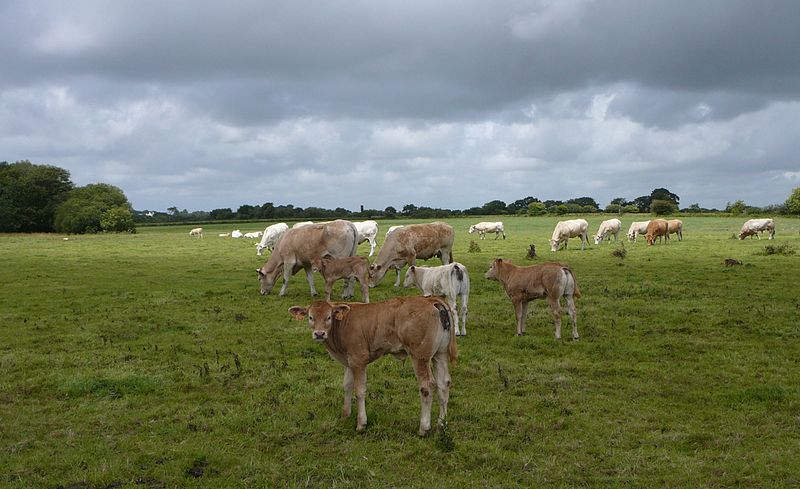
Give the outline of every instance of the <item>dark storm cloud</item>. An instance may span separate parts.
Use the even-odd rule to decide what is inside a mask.
[[[401,199],[441,207],[466,207],[496,198],[511,201],[529,194],[549,198],[592,195],[603,203],[616,196],[636,197],[662,185],[711,207],[742,197],[760,205],[781,201],[800,179],[794,147],[800,85],[800,3],[784,1],[642,1],[543,0],[527,2],[304,2],[300,1],[182,2],[5,2],[0,5],[0,128],[0,160],[28,159],[67,166],[79,184],[106,179],[124,188],[138,208],[175,206],[206,209],[267,201],[335,207],[402,205]],[[351,179],[366,185],[365,196],[317,189],[331,181],[346,187]],[[769,179],[769,189],[754,190],[745,182]]]

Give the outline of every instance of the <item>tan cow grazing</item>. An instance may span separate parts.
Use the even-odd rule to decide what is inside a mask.
[[[576,310],[573,298],[581,298],[581,293],[572,271],[568,266],[557,263],[546,263],[539,265],[520,267],[513,265],[512,261],[499,259],[494,260],[490,268],[485,274],[485,278],[499,281],[503,286],[513,305],[516,314],[517,324],[517,336],[525,333],[525,323],[529,302],[535,299],[547,297],[554,319],[556,340],[561,338],[561,309],[560,300],[562,296],[566,297],[568,312],[572,325],[572,335],[574,340],[579,339],[576,321]]]
[[[751,219],[745,222],[738,236],[738,240],[744,240],[747,236],[751,237],[755,235],[760,241],[760,234],[764,231],[768,231],[769,235],[768,239],[774,239],[775,233],[775,227],[774,220],[770,218],[766,218],[762,219]]]
[[[563,242],[565,250],[567,246],[568,239],[574,237],[580,237],[582,242],[581,249],[584,250],[588,237],[588,222],[583,219],[575,219],[573,220],[559,221],[556,225],[550,241],[551,251],[556,252]]]
[[[387,301],[368,304],[356,303],[332,303],[325,301],[316,301],[307,308],[293,306],[289,310],[296,320],[307,319],[312,331],[312,339],[323,343],[331,356],[345,366],[343,383],[344,393],[342,417],[347,418],[351,415],[352,393],[355,385],[357,404],[357,430],[362,431],[367,425],[365,405],[366,393],[366,370],[368,364],[387,354],[391,354],[400,360],[411,357],[419,388],[421,403],[419,434],[424,436],[431,428],[432,388],[437,390],[440,404],[438,422],[443,425],[446,416],[451,382],[449,363],[454,362],[457,355],[456,337],[452,322],[453,312],[442,299],[434,297],[398,297]],[[433,364],[433,376],[431,377],[431,360]]]
[[[435,256],[440,256],[443,265],[449,264],[452,260],[452,250],[454,239],[454,230],[452,226],[443,222],[435,222],[431,223],[407,225],[394,231],[386,236],[386,239],[370,269],[370,286],[377,286],[390,268],[396,269],[397,275],[394,287],[400,286],[400,271],[406,264],[415,265],[417,259],[426,260]]]
[[[359,256],[354,256],[335,259],[327,257],[323,258],[315,258],[311,260],[312,266],[312,271],[319,272],[323,277],[325,281],[325,286],[326,300],[330,301],[333,284],[340,279],[350,280],[354,279],[358,280],[361,290],[363,302],[369,303],[369,263],[367,258]],[[343,294],[343,298],[353,297],[352,292],[353,287],[348,287],[346,284]],[[347,296],[348,289],[350,289],[351,295]]]
[[[665,243],[669,240],[668,222],[663,219],[654,219],[649,222],[646,234],[646,238],[648,246],[652,246],[655,242],[656,238],[660,239],[663,235]]]
[[[682,241],[682,237],[683,221],[675,219],[667,221],[668,225],[668,234],[677,234],[678,241]]]
[[[198,236],[203,239],[203,228],[201,227],[197,227],[199,228],[194,228],[189,231],[189,237]]]
[[[268,294],[272,289],[279,275],[283,272],[283,284],[280,292],[281,296],[285,295],[289,278],[302,268],[306,270],[306,275],[312,296],[317,294],[313,281],[311,259],[327,256],[334,258],[354,256],[356,252],[357,232],[351,221],[337,220],[328,223],[320,224],[313,224],[287,230],[275,246],[274,250],[265,264],[257,270],[260,282],[260,291],[262,295]],[[348,283],[352,288],[352,279]]]

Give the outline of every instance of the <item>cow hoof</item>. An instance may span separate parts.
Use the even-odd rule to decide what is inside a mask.
[[[577,341],[581,338],[579,336],[575,336],[574,338],[573,336],[573,341]]]
[[[362,425],[358,425],[356,428],[356,431],[361,432],[363,432],[366,428],[366,424]]]
[[[428,434],[430,430],[429,428],[427,429],[420,428],[418,434],[420,437],[424,437]]]

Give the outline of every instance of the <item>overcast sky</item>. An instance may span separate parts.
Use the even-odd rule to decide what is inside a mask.
[[[0,0],[0,161],[25,160],[67,168],[76,184],[107,182],[122,188],[136,210],[171,208],[202,210],[268,202],[332,208],[399,208],[408,203],[461,210],[497,199],[509,202],[530,195],[544,200],[592,196],[604,207],[614,197],[634,198],[662,186],[681,196],[681,206],[723,207],[738,198],[753,206],[784,202],[800,176],[800,1],[726,0],[354,1],[310,1]]]

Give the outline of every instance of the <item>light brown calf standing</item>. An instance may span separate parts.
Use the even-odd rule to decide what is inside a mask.
[[[450,384],[449,363],[455,362],[457,350],[452,311],[442,299],[434,297],[398,297],[387,301],[369,304],[357,303],[332,303],[325,301],[316,301],[307,308],[293,306],[289,310],[296,320],[307,319],[312,330],[312,339],[323,343],[332,357],[344,365],[345,369],[343,382],[344,396],[342,416],[349,417],[351,413],[352,393],[355,385],[358,412],[357,430],[361,431],[366,427],[367,419],[365,407],[366,391],[366,369],[368,364],[387,354],[391,354],[401,360],[411,356],[419,388],[421,403],[419,434],[424,436],[431,428],[432,387],[437,389],[440,405],[438,423],[443,424],[446,416]],[[434,368],[432,378],[430,364],[431,360]]]
[[[669,225],[667,221],[663,219],[654,219],[649,222],[646,233],[646,238],[648,246],[654,245],[656,238],[661,239],[662,235],[665,243],[669,241]]]
[[[355,279],[359,282],[362,294],[362,301],[369,304],[369,262],[365,257],[357,256],[336,259],[328,257],[322,258],[316,258],[312,260],[312,270],[320,273],[323,277],[325,281],[325,286],[326,300],[330,301],[333,284],[340,279],[344,279],[349,282]],[[353,287],[349,283],[344,286],[343,298],[352,297]]]
[[[557,263],[546,263],[539,265],[520,267],[514,265],[510,260],[494,259],[490,269],[485,273],[485,278],[499,281],[503,286],[513,305],[516,314],[517,324],[517,336],[525,333],[525,323],[529,302],[535,299],[547,297],[554,319],[556,340],[561,338],[561,311],[560,298],[565,296],[572,325],[572,336],[576,341],[579,337],[576,321],[576,310],[573,298],[581,298],[581,293],[573,273],[568,266]]]

